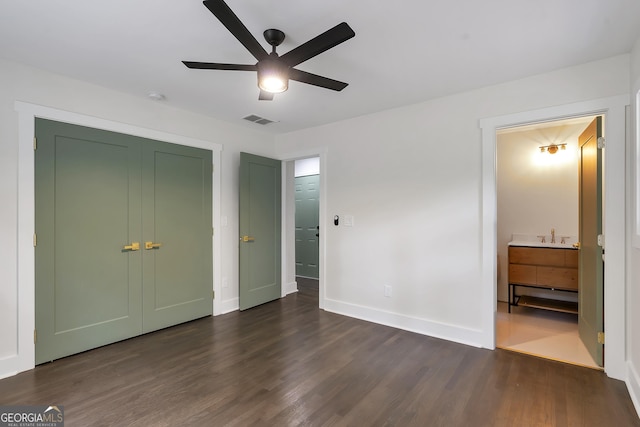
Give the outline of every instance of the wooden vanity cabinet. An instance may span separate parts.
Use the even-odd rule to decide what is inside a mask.
[[[509,313],[512,306],[519,305],[558,311],[577,313],[577,303],[545,298],[540,298],[516,294],[516,290],[518,286],[566,292],[578,293],[578,253],[577,249],[516,246],[509,246],[509,273],[508,277],[509,289]]]

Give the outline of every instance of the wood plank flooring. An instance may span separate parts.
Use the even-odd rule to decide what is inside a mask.
[[[598,371],[501,350],[491,351],[469,347],[318,310],[316,281],[300,280],[300,292],[247,311],[202,319],[62,359],[0,381],[0,405],[17,404],[64,405],[66,426],[325,426],[640,426],[639,421],[624,384]]]

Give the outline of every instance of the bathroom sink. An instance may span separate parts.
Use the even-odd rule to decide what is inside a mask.
[[[547,248],[564,248],[575,249],[573,245],[578,241],[577,236],[564,236],[556,234],[555,237],[556,241],[551,244],[552,236],[550,235],[544,235],[544,243],[542,235],[512,234],[512,240],[507,244],[510,246],[544,247]]]
[[[507,244],[510,246],[519,246],[534,247],[557,248],[568,248],[572,249],[574,248],[572,243],[557,243],[559,242],[554,243],[535,241],[512,241]]]

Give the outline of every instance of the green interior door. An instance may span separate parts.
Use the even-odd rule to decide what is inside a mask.
[[[143,198],[143,333],[212,314],[212,224],[212,156],[210,151],[149,140],[143,146],[142,190]]]
[[[597,364],[603,367],[603,344],[598,341],[598,333],[604,331],[603,307],[604,295],[604,280],[603,275],[604,267],[602,247],[598,243],[598,237],[602,232],[602,153],[598,146],[598,138],[602,136],[602,117],[597,117],[579,137],[580,156],[579,165],[579,237],[580,241],[579,258],[579,334],[587,349]]]
[[[244,153],[240,153],[240,191],[239,208],[240,236],[239,307],[243,310],[280,298],[281,294],[281,161]]]
[[[295,177],[295,242],[296,276],[318,279],[319,247],[319,175]]]
[[[212,306],[211,152],[68,124],[38,119],[36,123],[37,148],[35,157],[36,217],[36,363],[41,363],[135,336],[139,334],[211,314]],[[145,249],[145,242],[162,245]]]
[[[35,250],[36,300],[36,363],[42,363],[132,336],[140,331],[142,322],[141,303],[141,251],[124,249],[124,246],[140,241],[140,144],[129,137],[40,119],[35,122],[38,145],[35,155],[36,221],[37,243]]]

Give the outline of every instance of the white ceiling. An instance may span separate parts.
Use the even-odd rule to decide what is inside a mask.
[[[259,101],[255,73],[238,71],[188,70],[180,60],[254,64],[255,59],[198,0],[0,0],[0,57],[143,97],[153,90],[165,94],[167,104],[252,128],[279,133],[310,127],[524,77],[629,52],[640,31],[640,0],[409,0],[394,2],[375,0],[332,0],[312,1],[290,0],[225,0],[265,49],[270,50],[261,33],[269,27],[284,30],[287,38],[277,51],[282,54],[345,20],[356,32],[356,37],[296,67],[351,84],[340,93],[292,81],[287,92],[275,96],[274,101]],[[241,119],[251,113],[279,122],[261,126]]]

